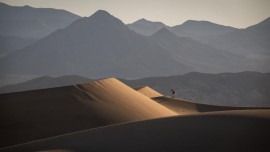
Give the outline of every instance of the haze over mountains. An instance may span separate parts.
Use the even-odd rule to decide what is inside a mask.
[[[135,78],[181,74],[194,71],[214,73],[227,72],[237,72],[249,70],[252,71],[265,71],[266,66],[262,66],[261,62],[257,60],[251,60],[228,51],[227,52],[201,43],[198,41],[186,38],[179,38],[172,33],[163,29],[152,36],[143,36],[132,31],[122,22],[105,11],[101,10],[89,17],[78,19],[70,25],[63,29],[58,30],[36,42],[20,50],[11,53],[4,57],[0,61],[1,75],[14,74],[52,75],[58,76],[75,74],[94,78],[114,77],[129,78]]]
[[[169,27],[164,24],[160,22],[152,22],[147,20],[143,18],[144,19],[141,19],[131,24],[127,24],[128,28],[138,33],[143,35],[150,36],[158,31],[162,28],[165,27]]]
[[[270,34],[270,18],[268,18],[263,21],[255,25],[249,27],[245,29],[240,29],[218,36],[212,37],[208,37],[210,38],[203,40],[207,43],[219,48],[223,49],[240,54],[249,55],[267,55],[269,58],[270,52],[270,46],[269,42]]]
[[[151,36],[151,38],[167,51],[174,59],[174,60],[187,66],[194,71],[210,73],[218,73],[226,71],[232,71],[234,72],[240,69],[244,70],[246,67],[242,64],[246,62],[244,58],[235,54],[222,50],[203,44],[196,40],[186,37],[179,37],[174,34],[166,28],[163,28]]]
[[[80,16],[76,15],[64,10],[51,9],[47,8],[35,8],[28,6],[20,7],[10,6],[0,2],[0,23],[1,21],[0,28],[0,55],[4,55],[15,50],[21,49],[26,46],[32,44],[39,39],[50,34],[51,33],[60,28],[63,28],[70,24],[74,21],[80,18]]]
[[[153,33],[153,34],[163,27],[165,27],[169,30],[175,34],[180,37],[189,37],[195,39],[212,46],[216,48],[221,49],[242,55],[251,58],[259,60],[265,60],[265,64],[269,63],[269,53],[270,47],[268,42],[270,33],[270,18],[268,18],[257,24],[244,29],[239,29],[228,26],[225,26],[209,22],[210,21],[199,21],[189,20],[180,25],[178,25],[171,27],[167,26],[162,23],[158,23],[149,21],[140,22],[140,20],[128,25],[130,29],[136,32],[147,36],[149,32]],[[165,25],[159,28],[153,28],[159,25]],[[146,23],[152,26],[145,26]]]
[[[208,21],[201,21],[189,20],[180,25],[173,26],[171,27],[164,24],[160,22],[155,22],[149,21],[145,19],[141,19],[131,24],[127,24],[128,27],[132,30],[143,35],[149,36],[155,33],[164,27],[171,31],[175,34],[180,37],[189,37],[198,40],[205,37],[206,36],[210,36],[228,33],[233,31],[237,29],[232,27],[220,25],[218,24],[212,23]]]
[[[28,6],[21,7],[11,6],[5,4],[0,2],[0,19],[1,23],[0,28],[0,35],[15,36],[26,38],[41,38],[60,28],[64,28],[65,27],[74,21],[80,18],[80,16],[76,15],[64,10],[60,10],[47,8],[35,8]]]

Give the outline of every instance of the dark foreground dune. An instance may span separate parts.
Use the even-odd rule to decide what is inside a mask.
[[[240,152],[269,151],[270,131],[270,110],[240,110],[236,111],[213,112],[191,115],[170,117],[134,122],[110,126],[73,133],[24,144],[2,149],[3,152],[11,151],[15,152],[26,151],[61,150],[81,152],[118,151],[143,151],[148,152],[152,151],[156,152],[175,151],[187,151],[191,152],[206,151],[211,151],[226,152],[231,151]]]
[[[4,147],[40,139],[63,134],[112,124],[156,118],[177,115],[174,112],[159,104],[147,97],[122,83],[116,79],[110,78],[90,83],[70,86],[55,88],[6,94],[0,95],[0,147]]]

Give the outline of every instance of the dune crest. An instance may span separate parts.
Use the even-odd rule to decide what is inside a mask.
[[[134,89],[139,92],[150,98],[163,96],[163,95],[149,87],[150,86],[141,86],[139,87],[135,87]]]

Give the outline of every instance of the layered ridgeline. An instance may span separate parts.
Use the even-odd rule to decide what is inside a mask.
[[[39,39],[46,36],[60,28],[64,28],[81,17],[67,11],[47,8],[35,8],[28,6],[19,7],[17,6],[10,6],[0,2],[0,23],[1,21],[0,28],[0,58],[8,53],[16,50],[21,49],[35,42]]]
[[[183,64],[187,65],[193,71],[209,73],[218,73],[228,71],[234,72],[239,71],[239,69],[243,70],[247,69],[244,67],[248,65],[249,69],[255,65],[253,65],[248,63],[248,61],[240,56],[223,50],[217,49],[208,45],[203,44],[193,39],[185,37],[179,37],[167,29],[163,28],[151,36],[151,38],[167,51],[174,59],[176,61]],[[255,69],[257,68],[252,68]]]
[[[137,33],[148,36],[150,36],[158,31],[164,27],[169,27],[167,26],[161,22],[152,22],[145,19],[141,19],[131,24],[127,24],[128,28],[136,32]]]
[[[206,21],[200,21],[188,20],[182,24],[171,27],[167,26],[163,24],[144,20],[139,20],[133,23],[128,25],[130,29],[138,33],[145,35],[149,35],[148,33],[154,34],[164,27],[166,28],[179,37],[187,37],[198,40],[203,43],[210,45],[216,48],[235,53],[248,58],[251,59],[252,64],[258,64],[257,70],[265,71],[269,71],[269,61],[270,63],[269,52],[270,46],[268,42],[270,38],[269,36],[270,34],[270,19],[268,18],[255,25],[248,27],[244,29],[239,29],[227,26],[217,24]]]
[[[217,24],[207,21],[203,21],[189,20],[185,22],[182,24],[170,27],[160,22],[153,22],[145,19],[141,19],[131,24],[127,24],[128,27],[132,30],[143,35],[149,36],[155,33],[161,29],[166,28],[171,31],[175,34],[180,37],[189,37],[198,40],[199,40],[206,37],[204,36],[212,36],[216,35],[225,34],[233,31],[237,29],[235,28],[221,25]]]
[[[203,40],[202,41],[213,46],[233,52],[246,55],[251,58],[260,59],[265,59],[259,56],[267,55],[268,57],[268,62],[269,64],[270,46],[269,42],[270,36],[270,18],[268,18],[263,21],[257,24],[244,29],[239,29],[222,35],[209,37]]]
[[[31,38],[25,38],[13,36],[8,36],[0,35],[0,58],[11,52],[16,50],[21,49],[31,44],[32,44],[38,40],[39,39]]]
[[[112,78],[109,78],[88,83],[62,87],[22,92],[0,95],[0,117],[1,121],[0,130],[2,140],[0,146],[3,147],[40,139],[63,134],[97,127],[119,123],[149,119],[176,115],[176,113],[166,108],[142,94],[127,86],[116,79]]]
[[[15,6],[10,6],[4,3],[0,3],[0,35],[13,36],[24,38],[41,38],[48,35],[59,28],[63,28],[67,26],[76,20],[80,18],[80,16],[76,15],[64,10],[60,10],[48,8],[35,8],[28,6],[21,7]]]
[[[48,36],[25,48],[11,53],[0,60],[0,74],[22,74],[45,75],[71,75],[75,74],[95,78],[110,77],[133,78],[174,75],[186,73],[192,71],[209,72],[213,73],[230,71],[234,72],[246,70],[257,70],[254,66],[241,57],[200,43],[200,42],[190,39],[183,39],[179,38],[169,31],[162,29],[151,37],[143,36],[132,31],[118,19],[114,17],[105,11],[100,10],[91,16],[86,18],[79,19],[64,29],[55,32]]]
[[[137,34],[134,32],[129,30],[127,26],[118,19],[114,17],[105,11],[100,10],[91,16],[86,18],[82,18],[76,21],[66,28],[55,32],[33,44],[21,50],[14,52],[3,58],[0,62],[1,74],[22,74],[53,75],[68,75],[73,74],[86,76],[94,78],[111,77],[126,77],[133,78],[146,76],[165,75],[184,73],[190,71],[187,65],[181,64],[175,61],[164,49],[148,38]]]

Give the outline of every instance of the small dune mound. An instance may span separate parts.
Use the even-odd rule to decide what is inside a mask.
[[[134,89],[139,92],[150,98],[163,96],[163,95],[149,87],[150,86],[141,86],[139,87],[135,87]]]
[[[177,115],[176,113],[170,110],[131,88],[114,78],[110,78],[108,79],[100,80],[89,83],[63,87],[30,91],[5,94],[0,95],[0,117],[1,121],[0,130],[1,137],[6,140],[1,142],[0,147],[8,146],[25,142],[44,138],[81,130],[119,123],[171,116]]]
[[[177,113],[181,115],[184,114],[191,114],[205,112],[221,111],[234,110],[240,110],[257,109],[263,109],[259,107],[233,107],[225,106],[209,105],[205,104],[197,103],[190,101],[181,99],[166,97],[168,96],[161,96],[163,97],[159,97],[151,98],[160,104]],[[266,109],[270,109],[268,108],[263,108]]]

